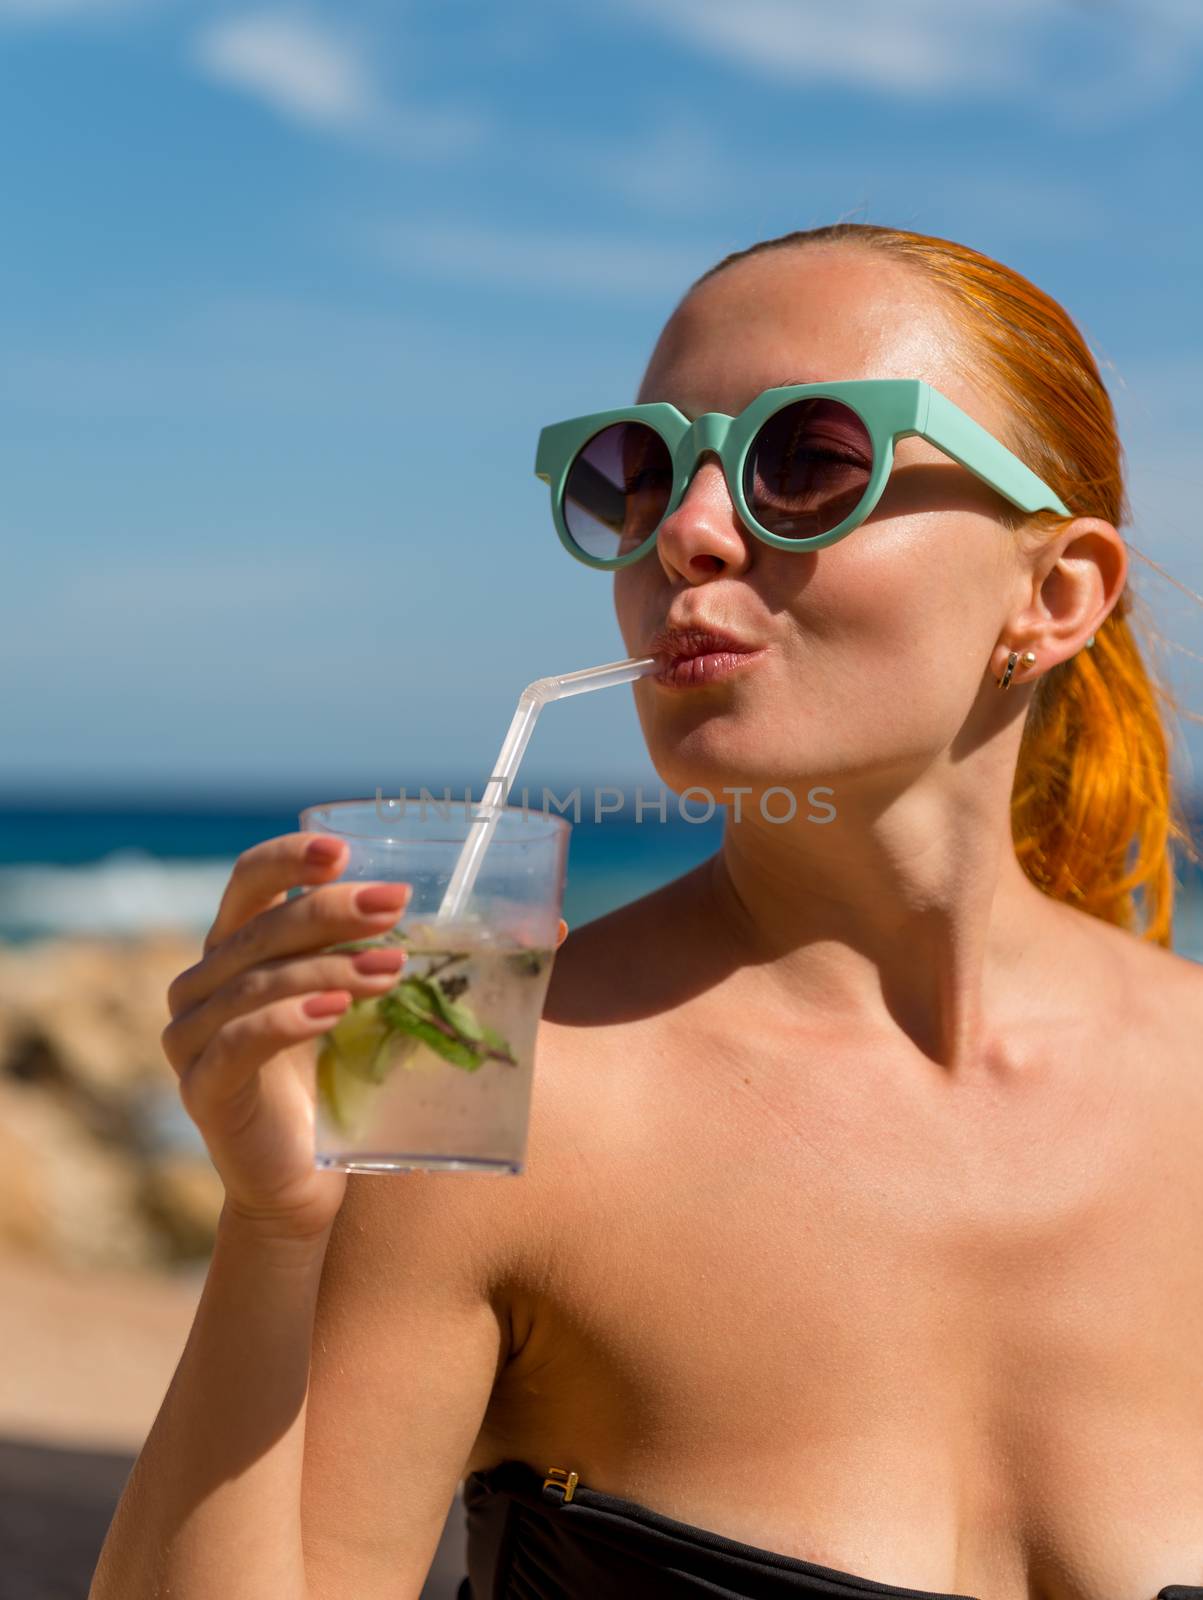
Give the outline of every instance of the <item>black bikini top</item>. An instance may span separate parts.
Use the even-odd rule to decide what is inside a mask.
[[[822,1596],[861,1600],[868,1596],[893,1596],[900,1600],[977,1600],[969,1596],[936,1593],[889,1585],[744,1544],[662,1515],[639,1504],[586,1488],[566,1469],[551,1468],[544,1478],[524,1461],[510,1460],[467,1477],[463,1486],[469,1574],[459,1586],[457,1600],[675,1600],[706,1595],[711,1600],[780,1600]],[[1155,1600],[1203,1600],[1203,1586],[1170,1585],[1159,1590]]]

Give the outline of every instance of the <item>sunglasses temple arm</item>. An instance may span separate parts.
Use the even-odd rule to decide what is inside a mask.
[[[925,422],[918,431],[931,443],[1027,513],[1050,508],[1065,517],[1073,514],[1055,492],[998,440],[937,390],[929,389],[929,404]]]

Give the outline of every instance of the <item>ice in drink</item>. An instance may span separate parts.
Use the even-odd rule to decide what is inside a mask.
[[[475,919],[407,923],[382,937],[338,946],[343,949],[402,943],[408,956],[396,983],[382,996],[357,1000],[321,1040],[317,1058],[317,1163],[356,1171],[392,1171],[423,1167],[520,1173],[524,1156],[536,1034],[550,976],[554,950],[523,944]]]

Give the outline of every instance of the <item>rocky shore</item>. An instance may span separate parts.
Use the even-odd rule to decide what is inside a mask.
[[[199,939],[165,931],[132,939],[66,938],[0,948],[0,1250],[69,1267],[167,1268],[208,1257],[221,1201],[221,1184],[179,1102],[175,1076],[162,1051],[159,1037],[168,1020],[166,991],[174,975],[200,958]]]

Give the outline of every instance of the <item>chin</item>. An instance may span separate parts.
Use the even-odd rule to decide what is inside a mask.
[[[637,708],[642,734],[652,763],[663,781],[677,792],[691,785],[719,786],[752,782],[754,773],[768,785],[778,780],[776,774],[791,763],[782,760],[781,740],[772,733],[784,720],[748,706],[718,705],[711,696],[686,696],[665,699],[639,698]]]
[[[723,794],[725,788],[750,788],[757,793],[778,784],[798,790],[809,782],[823,782],[817,772],[812,779],[799,775],[799,767],[811,765],[800,761],[787,769],[780,760],[780,751],[771,752],[773,760],[765,760],[770,751],[739,749],[730,741],[697,731],[673,744],[651,744],[648,749],[654,768],[666,787],[678,794],[695,787],[707,790],[719,804],[730,803],[731,797]]]

